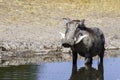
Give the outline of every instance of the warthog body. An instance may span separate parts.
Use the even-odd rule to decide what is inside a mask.
[[[77,54],[78,52],[81,56],[85,57],[85,63],[88,64],[90,64],[88,63],[92,64],[92,57],[93,57],[97,55],[100,57],[100,61],[101,63],[103,62],[104,52],[105,49],[104,48],[105,41],[103,32],[98,28],[89,28],[84,25],[84,20],[72,20],[65,18],[64,19],[66,23],[66,29],[65,34],[61,33],[63,38],[62,41],[62,46],[66,47],[70,47],[72,51],[73,60],[73,64],[76,65],[77,61]]]

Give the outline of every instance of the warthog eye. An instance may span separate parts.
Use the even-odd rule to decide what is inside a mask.
[[[80,33],[81,36],[84,36],[82,35],[84,34]]]

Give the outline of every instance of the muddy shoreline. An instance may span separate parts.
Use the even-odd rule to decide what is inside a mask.
[[[68,61],[72,61],[72,57],[70,49],[58,48],[57,49],[51,48],[45,48],[40,51],[23,50],[21,52],[20,50],[16,51],[18,50],[14,51],[16,50],[6,51],[0,51],[0,58],[1,56],[0,60],[1,64],[0,62],[0,66],[5,66],[16,65],[31,64],[37,64],[47,62],[57,62]],[[120,55],[120,49],[116,50],[106,50],[105,53],[105,55],[103,56],[108,57],[116,57]],[[79,56],[79,59],[84,59],[83,57]],[[98,56],[95,56],[94,59],[98,59]]]

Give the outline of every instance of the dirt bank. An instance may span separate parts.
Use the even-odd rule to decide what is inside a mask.
[[[68,61],[72,61],[72,55],[68,52],[64,52],[60,50],[47,49],[40,52],[26,51],[14,51],[0,52],[1,55],[2,53],[1,57],[0,62],[1,60],[0,66],[6,66],[17,65],[32,64],[37,64],[47,62],[57,62]],[[104,58],[109,57],[115,57],[120,56],[120,50],[109,50],[107,51],[106,49]],[[80,56],[78,56],[78,59],[83,59],[84,61],[84,58]],[[98,59],[99,61],[99,57],[97,56],[95,57],[94,58],[94,59]]]

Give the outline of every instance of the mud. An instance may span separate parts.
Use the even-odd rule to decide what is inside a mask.
[[[68,61],[72,61],[72,56],[70,51],[66,52],[64,52],[61,50],[56,50],[52,49],[54,50],[48,49],[43,50],[38,52],[28,51],[11,51],[3,52],[5,51],[0,52],[1,60],[0,58],[1,63],[0,66],[4,66],[15,65],[20,65],[33,63],[37,63],[52,62],[59,62]],[[116,57],[116,56],[120,55],[120,50],[106,50],[105,53],[105,58],[108,57]],[[83,59],[84,61],[84,58],[80,56],[79,55],[79,59]],[[95,59],[99,59],[99,57],[97,56],[95,57],[93,58]]]

